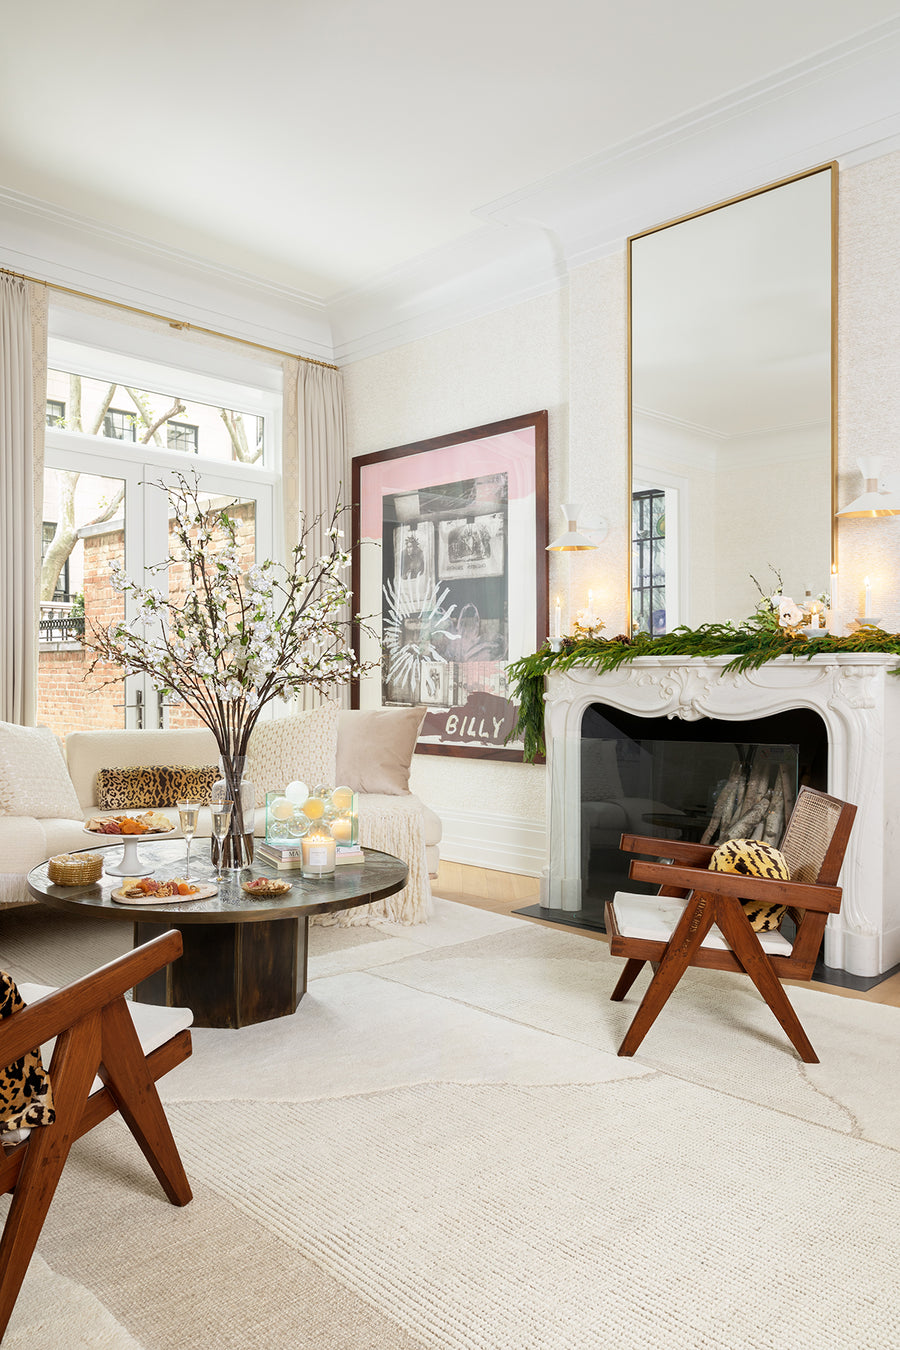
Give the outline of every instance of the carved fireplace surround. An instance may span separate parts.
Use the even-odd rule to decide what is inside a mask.
[[[603,704],[638,716],[741,721],[799,708],[812,709],[823,718],[828,738],[828,792],[859,807],[842,873],[843,899],[841,913],[828,918],[824,956],[827,965],[860,976],[877,976],[900,962],[900,857],[896,848],[900,811],[900,677],[887,674],[898,659],[887,654],[840,654],[801,660],[782,657],[755,670],[722,674],[730,658],[643,657],[605,674],[586,667],[548,676],[545,721],[548,763],[549,866],[542,880],[541,905],[573,912],[581,907],[581,833],[580,782],[582,715],[591,704]]]

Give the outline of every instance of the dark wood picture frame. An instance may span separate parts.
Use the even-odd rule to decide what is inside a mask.
[[[548,634],[548,413],[544,410],[361,456],[352,462],[353,606],[382,637],[383,657],[380,668],[352,687],[352,707],[426,706],[417,753],[522,761],[522,743],[505,743],[518,711],[507,695],[506,665],[539,648]],[[355,631],[356,653],[366,659],[377,653],[377,645]]]

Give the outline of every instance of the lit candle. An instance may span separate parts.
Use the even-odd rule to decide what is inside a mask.
[[[837,565],[833,564],[831,569],[830,590],[830,607],[832,611],[837,611],[838,585],[838,578]]]
[[[561,636],[561,599],[558,595],[555,602],[554,621],[554,638],[558,640]]]
[[[331,821],[331,832],[334,839],[337,844],[345,845],[350,844],[352,835],[352,820],[348,817],[341,817]]]
[[[870,579],[867,575],[864,579],[865,596],[864,601],[864,617],[869,618],[871,614],[871,588]]]
[[[330,832],[320,826],[314,828],[301,839],[301,875],[305,877],[318,877],[332,875],[335,869],[335,840]]]

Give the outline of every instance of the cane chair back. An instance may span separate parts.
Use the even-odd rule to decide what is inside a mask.
[[[835,798],[808,788],[802,787],[779,848],[787,861],[791,881],[834,885],[837,880],[847,841],[842,842],[838,832],[846,804]]]

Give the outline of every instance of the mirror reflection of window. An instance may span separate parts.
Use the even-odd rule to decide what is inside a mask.
[[[666,538],[665,491],[653,488],[634,492],[632,497],[632,626],[634,631],[659,634],[666,632]]]
[[[826,168],[650,231],[630,240],[632,493],[681,485],[684,508],[676,537],[666,502],[666,594],[664,606],[645,593],[654,583],[639,549],[633,545],[635,609],[633,624],[649,631],[670,631],[678,623],[739,622],[751,614],[759,597],[751,577],[781,573],[786,593],[796,597],[827,590],[831,568],[833,455],[832,450],[832,169]],[[677,584],[673,583],[672,543],[681,551]],[[657,628],[661,608],[665,611],[665,630]]]

